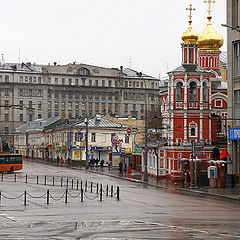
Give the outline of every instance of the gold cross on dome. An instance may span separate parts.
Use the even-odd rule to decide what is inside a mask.
[[[189,9],[189,19],[191,22],[192,18],[192,11],[197,10],[194,8],[192,8],[192,4],[191,3],[189,8],[186,8],[187,12]]]
[[[214,0],[204,0],[204,3],[208,3],[209,5],[208,12],[210,16],[212,11],[211,5],[212,3],[216,3],[216,1]]]

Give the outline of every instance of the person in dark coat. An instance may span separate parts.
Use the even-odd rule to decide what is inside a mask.
[[[69,168],[71,164],[71,160],[69,156],[68,158],[68,166]]]
[[[190,172],[188,169],[187,174],[187,180],[188,188],[190,185],[191,179]]]
[[[182,172],[181,180],[181,184],[182,188],[184,188],[185,180],[185,171]]]
[[[104,162],[103,158],[100,162],[100,167],[103,168]]]
[[[60,159],[59,155],[58,157],[57,155],[57,165],[59,165]]]
[[[123,163],[121,162],[119,162],[119,172],[122,173],[123,167]]]

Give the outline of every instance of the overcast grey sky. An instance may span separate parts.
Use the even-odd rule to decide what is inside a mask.
[[[131,67],[138,71],[142,71],[158,78],[160,70],[162,76],[165,72],[179,66],[181,62],[180,52],[181,34],[187,30],[188,24],[188,14],[185,9],[192,3],[196,10],[193,14],[193,28],[198,34],[203,31],[207,23],[207,5],[201,0],[80,0],[0,0],[1,32],[0,53],[4,54],[5,62],[19,62],[19,48],[21,55],[21,61],[27,61],[45,64],[56,62],[63,64],[73,62],[90,64],[107,67],[118,67],[122,65],[129,68],[131,57]],[[224,38],[225,42],[222,51],[226,51],[226,30],[220,25],[226,22],[226,0],[217,0],[213,10],[213,26]]]

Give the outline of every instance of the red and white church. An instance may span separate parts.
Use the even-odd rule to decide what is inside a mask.
[[[168,73],[169,77],[165,87],[160,90],[160,99],[162,108],[163,126],[163,137],[167,139],[165,146],[158,146],[158,166],[157,170],[153,160],[155,157],[155,152],[152,148],[148,150],[148,170],[150,175],[162,177],[169,177],[173,179],[177,179],[181,178],[183,169],[187,167],[190,169],[192,160],[195,163],[195,171],[201,170],[201,164],[209,163],[213,158],[212,150],[216,145],[224,147],[226,143],[227,135],[227,105],[228,101],[227,90],[227,82],[222,79],[220,68],[220,48],[223,44],[223,39],[221,35],[216,32],[211,23],[212,18],[210,8],[209,9],[208,21],[205,29],[199,36],[192,28],[192,7],[190,4],[190,13],[189,26],[186,32],[182,34],[182,41],[181,45],[182,51],[182,65]],[[192,147],[194,142],[204,143],[204,149],[198,156],[194,155],[192,159]]]

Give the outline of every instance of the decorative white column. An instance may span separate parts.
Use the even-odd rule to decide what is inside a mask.
[[[203,110],[203,76],[201,73],[200,80],[200,111]]]
[[[171,134],[171,145],[175,144],[174,143],[174,123],[173,112],[171,115],[171,130],[170,128]]]
[[[211,144],[212,143],[211,132],[212,131],[211,126],[211,114],[209,114],[209,144]]]
[[[203,115],[201,111],[200,113],[200,141],[204,140],[203,139]]]
[[[171,86],[170,93],[171,91],[170,100],[170,109],[173,110],[174,108],[174,74],[171,78],[171,84],[170,82]]]
[[[188,128],[187,123],[187,113],[184,113],[184,142],[187,143],[188,142],[187,137]]]
[[[187,83],[188,85],[187,78],[187,73],[186,73],[184,78],[185,82],[184,87],[184,110],[187,110]]]

